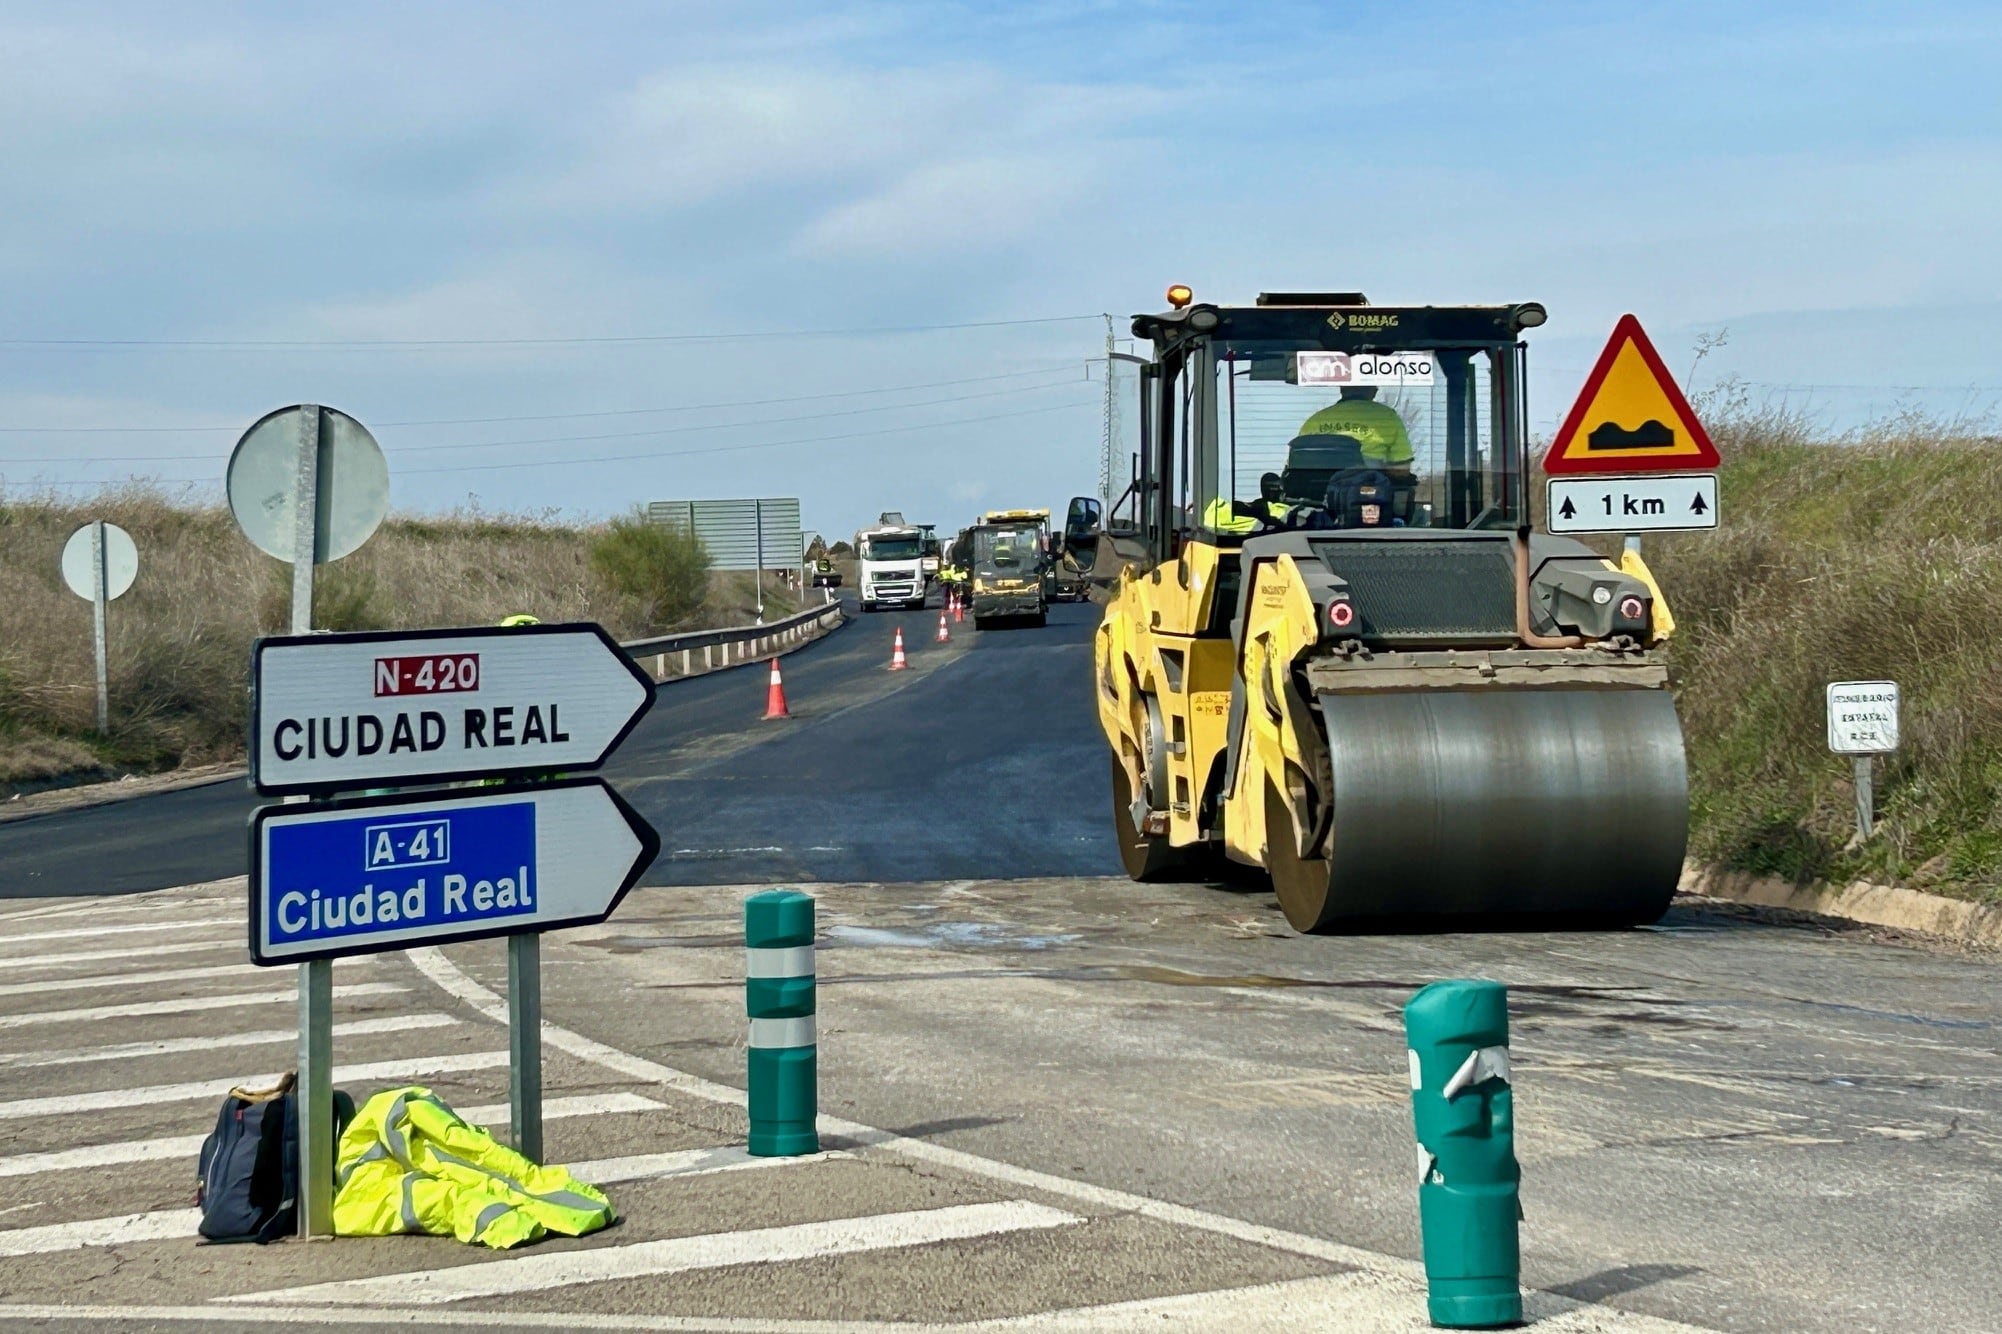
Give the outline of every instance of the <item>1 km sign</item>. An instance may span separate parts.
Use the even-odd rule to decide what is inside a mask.
[[[595,623],[283,637],[258,640],[253,653],[253,780],[262,793],[298,793],[596,768],[652,704],[654,685],[648,676]]]

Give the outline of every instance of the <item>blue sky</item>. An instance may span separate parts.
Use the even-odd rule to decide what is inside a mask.
[[[377,429],[400,506],[612,512],[652,498],[798,493],[809,525],[842,534],[883,507],[956,526],[982,505],[1055,504],[1095,483],[1100,387],[1085,378],[1104,331],[1093,315],[1155,307],[1170,280],[1227,301],[1270,287],[1359,287],[1383,302],[1542,300],[1553,318],[1533,344],[1536,422],[1555,421],[1618,313],[1635,310],[1679,371],[1699,330],[1731,329],[1702,375],[1736,374],[1841,426],[1904,404],[1986,413],[2002,398],[2002,9],[1991,5],[732,4],[0,6],[0,477],[9,489],[155,475],[213,489],[236,433],[268,408],[308,398],[338,405]],[[796,331],[985,326],[917,333],[794,337]]]

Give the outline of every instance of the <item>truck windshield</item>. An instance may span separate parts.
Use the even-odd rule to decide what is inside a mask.
[[[1010,527],[986,528],[976,531],[974,545],[976,564],[983,567],[1004,570],[1033,568],[1040,557],[1039,529],[1032,525]]]
[[[878,561],[916,559],[921,555],[922,539],[916,535],[906,536],[881,536],[865,538],[863,542],[863,559]]]
[[[1313,507],[1341,525],[1343,488],[1353,483],[1390,486],[1396,527],[1505,528],[1515,524],[1514,446],[1500,402],[1496,348],[1452,348],[1372,354],[1317,350],[1260,341],[1236,341],[1216,346],[1217,480],[1226,500],[1258,502],[1265,473],[1279,476],[1285,505]]]

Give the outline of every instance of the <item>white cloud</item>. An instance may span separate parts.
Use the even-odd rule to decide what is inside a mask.
[[[833,207],[803,229],[796,244],[802,253],[823,257],[880,257],[975,251],[1025,240],[1045,230],[1062,207],[1081,198],[1087,183],[1081,166],[1055,158],[1005,158],[979,157],[929,163],[897,179],[875,194]]]

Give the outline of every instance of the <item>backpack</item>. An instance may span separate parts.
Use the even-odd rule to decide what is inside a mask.
[[[205,1139],[199,1155],[196,1203],[201,1213],[198,1231],[210,1243],[243,1242],[265,1243],[296,1233],[299,1180],[299,1131],[295,1073],[287,1073],[274,1088],[263,1090],[232,1088],[219,1111],[214,1131]],[[351,1097],[338,1090],[334,1091],[334,1143],[355,1111]]]

